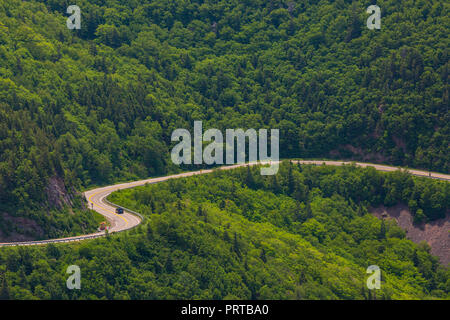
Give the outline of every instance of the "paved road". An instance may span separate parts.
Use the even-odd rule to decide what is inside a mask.
[[[89,207],[101,214],[110,222],[110,228],[109,233],[120,232],[134,228],[142,222],[142,217],[137,213],[133,213],[127,210],[121,215],[115,213],[115,205],[108,202],[105,198],[114,191],[141,186],[146,184],[155,183],[177,178],[193,176],[193,175],[210,173],[214,170],[202,170],[194,172],[189,172],[180,174],[125,183],[94,189],[84,193],[85,197],[88,202]],[[66,238],[38,241],[4,243],[0,243],[0,246],[13,246],[42,245],[52,243],[70,242],[96,238],[106,235],[104,231],[96,233]],[[334,161],[308,160],[302,160],[300,161],[291,161],[295,163],[319,165],[325,164],[326,165],[339,166],[353,164],[362,167],[374,167],[376,170],[389,172],[398,170],[398,167],[356,162]],[[412,175],[450,181],[450,175],[410,169],[409,171]],[[228,170],[248,165],[246,164],[237,164],[239,165],[228,166],[219,168],[219,170]],[[278,162],[270,162],[273,164],[280,163]],[[250,163],[251,166],[257,163]]]

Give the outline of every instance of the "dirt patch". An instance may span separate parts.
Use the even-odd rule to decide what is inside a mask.
[[[362,161],[368,161],[380,163],[387,163],[389,159],[385,156],[379,153],[368,153],[361,148],[355,147],[349,144],[339,146],[337,149],[335,149],[330,151],[329,153],[331,157],[336,158],[342,158],[351,160]]]
[[[19,217],[15,217],[10,215],[6,213],[0,213],[0,220],[2,224],[2,228],[0,228],[0,242],[8,242],[25,241],[34,240],[38,237],[43,235],[43,231],[41,227],[33,220],[27,218]],[[5,231],[5,226],[6,228],[7,231]]]
[[[380,218],[385,215],[396,220],[399,226],[406,231],[406,237],[416,243],[423,241],[425,241],[430,245],[432,254],[439,257],[442,264],[447,265],[450,263],[450,215],[447,215],[446,218],[440,219],[429,223],[413,224],[413,217],[407,206],[403,204],[400,204],[390,208],[387,208],[383,206],[371,209],[371,213]]]

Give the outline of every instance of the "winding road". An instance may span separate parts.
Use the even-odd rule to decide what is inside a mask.
[[[103,187],[87,191],[84,194],[90,208],[96,211],[105,217],[110,223],[109,233],[122,232],[133,228],[137,226],[142,222],[143,218],[140,214],[125,208],[125,212],[119,215],[115,213],[116,205],[106,200],[107,196],[118,190],[132,188],[148,184],[156,183],[172,179],[187,177],[195,175],[211,173],[214,169],[209,169],[156,178],[149,179]],[[101,237],[106,235],[105,231],[78,236],[56,239],[36,241],[0,243],[0,246],[18,246],[41,245],[52,243],[62,243],[86,240]],[[338,161],[308,160],[292,160],[293,163],[309,164],[316,165],[325,165],[338,166],[354,164],[361,167],[374,167],[376,170],[389,172],[398,170],[400,168],[390,166],[356,162]],[[412,175],[450,181],[450,175],[411,169],[407,169]],[[224,170],[228,170],[244,166],[257,164],[256,162],[222,167],[215,169]],[[273,164],[280,163],[278,162],[270,162]]]

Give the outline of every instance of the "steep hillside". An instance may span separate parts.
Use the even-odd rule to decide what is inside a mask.
[[[428,246],[415,244],[405,238],[405,232],[391,220],[381,221],[367,212],[367,203],[386,202],[413,195],[415,187],[406,180],[401,182],[397,174],[377,173],[373,169],[313,167],[286,164],[281,167],[279,176],[261,177],[257,168],[232,170],[168,181],[113,193],[109,199],[138,211],[146,216],[145,222],[131,232],[86,242],[40,247],[3,248],[0,252],[0,298],[23,299],[309,299],[449,299],[450,268],[445,269],[431,253]],[[82,290],[66,290],[66,267],[74,263],[82,269]],[[369,265],[378,265],[381,270],[381,290],[368,290],[366,284],[368,276],[366,270]],[[361,184],[378,188],[380,193],[368,193],[361,199]],[[393,182],[405,183],[406,195],[395,194]],[[436,183],[430,180],[417,179],[431,187]],[[445,199],[435,203],[447,209]],[[331,186],[339,186],[336,192],[331,191]]]
[[[82,30],[69,30],[66,26],[67,0],[36,1],[0,0],[0,215],[32,218],[42,229],[47,222],[41,219],[44,210],[51,219],[60,220],[45,192],[52,176],[62,179],[71,193],[90,185],[160,174],[173,169],[169,159],[170,135],[175,128],[191,128],[195,120],[203,120],[205,127],[228,128],[280,128],[282,157],[334,157],[372,160],[449,172],[449,63],[448,56],[449,4],[444,1],[376,1],[382,9],[382,30],[368,30],[365,26],[367,2],[361,1],[172,1],[76,1],[82,12]]]

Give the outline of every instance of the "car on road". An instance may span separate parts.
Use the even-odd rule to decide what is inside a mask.
[[[123,214],[124,213],[124,209],[120,207],[117,207],[119,208],[115,208],[117,209],[115,210],[117,214]]]

